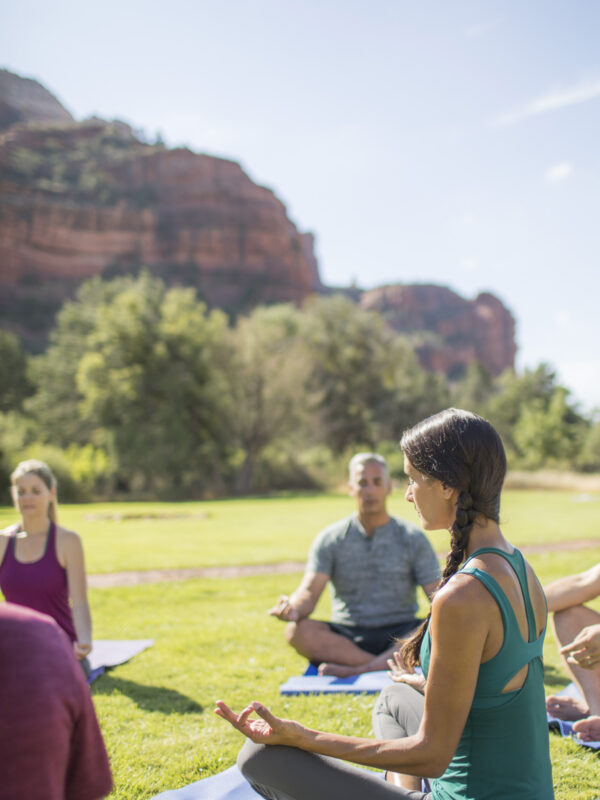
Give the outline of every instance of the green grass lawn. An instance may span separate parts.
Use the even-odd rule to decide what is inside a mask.
[[[353,512],[353,502],[343,495],[329,494],[184,503],[126,503],[60,506],[59,513],[62,524],[79,532],[83,537],[88,573],[168,568],[239,564],[271,563],[289,560],[303,561],[316,532],[337,519]],[[506,491],[503,497],[502,524],[507,537],[518,546],[563,541],[600,538],[600,495],[578,495],[570,492],[532,491]],[[396,491],[390,502],[391,513],[419,522],[412,506],[404,500],[400,491]],[[446,550],[448,541],[446,532],[433,532],[431,539],[438,553]],[[15,520],[14,510],[0,507],[0,528]]]
[[[128,663],[101,677],[93,686],[93,696],[111,760],[116,785],[110,800],[146,800],[158,792],[184,785],[232,766],[243,739],[213,713],[215,699],[224,699],[236,709],[257,698],[269,705],[275,713],[296,718],[312,727],[358,735],[370,735],[373,696],[280,697],[278,685],[304,669],[304,661],[282,642],[283,624],[264,613],[278,595],[296,587],[300,574],[248,577],[241,579],[207,579],[90,591],[96,638],[155,638],[155,645]],[[327,495],[182,504],[125,504],[60,507],[61,521],[83,534],[89,572],[301,560],[318,529],[353,510],[350,501],[342,496]],[[544,584],[566,573],[580,571],[600,560],[599,495],[584,501],[567,492],[507,492],[503,509],[504,530],[515,544],[541,544],[567,540],[598,539],[598,546],[585,550],[536,553],[529,557]],[[554,734],[550,738],[557,799],[562,800],[594,800],[599,796],[600,756]],[[550,633],[545,646],[546,683],[548,692],[562,688],[567,683]],[[94,520],[92,514],[145,514],[148,519]],[[392,501],[391,512],[412,518],[409,506],[398,496]],[[431,537],[437,551],[447,548],[447,534],[435,533]],[[0,526],[15,519],[9,509],[0,510]],[[326,618],[329,608],[328,597],[321,599],[319,615]],[[164,519],[160,514],[188,514],[184,519]]]

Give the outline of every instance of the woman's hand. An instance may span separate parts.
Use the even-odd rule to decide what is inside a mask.
[[[77,659],[81,660],[85,659],[87,655],[91,652],[92,648],[91,643],[88,643],[76,641],[73,643],[73,647],[74,653]]]
[[[564,646],[560,649],[560,653],[566,655],[568,663],[587,669],[593,669],[600,665],[600,624],[585,626],[575,638],[572,642]]]
[[[406,683],[424,695],[426,681],[423,675],[415,672],[413,668],[407,669],[404,664],[401,657],[400,651],[395,651],[392,658],[388,659],[387,663],[389,668],[389,676],[393,681]]]
[[[252,741],[259,744],[299,746],[302,738],[302,726],[294,721],[281,719],[275,716],[263,705],[255,701],[251,703],[239,714],[235,714],[224,702],[219,700],[216,704],[215,713],[227,721],[235,728]],[[261,719],[250,719],[252,712],[256,713]]]

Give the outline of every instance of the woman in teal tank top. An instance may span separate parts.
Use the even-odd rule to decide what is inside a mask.
[[[546,623],[546,602],[539,582],[518,551],[504,538],[499,526],[500,494],[507,466],[501,439],[488,421],[468,412],[450,409],[427,419],[405,433],[401,441],[409,483],[405,498],[414,504],[425,530],[449,529],[450,549],[442,579],[428,619],[402,650],[403,671],[387,692],[415,693],[413,668],[420,663],[425,677],[424,692],[415,730],[378,740],[328,734],[273,715],[265,706],[255,701],[237,715],[220,700],[215,711],[248,738],[237,764],[257,792],[270,800],[381,800],[395,798],[415,800],[548,800],[554,799],[545,708],[541,655]],[[413,787],[422,776],[432,779],[430,794]],[[386,778],[351,765],[347,762],[384,769]],[[393,717],[399,705],[390,702],[387,713]]]

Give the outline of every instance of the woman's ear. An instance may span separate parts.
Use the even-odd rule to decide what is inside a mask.
[[[442,484],[442,490],[445,498],[449,500],[456,504],[458,500],[458,497],[460,493],[458,489],[449,486],[445,484]]]

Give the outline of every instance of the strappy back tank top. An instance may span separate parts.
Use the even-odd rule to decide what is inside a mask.
[[[0,568],[0,588],[7,601],[27,607],[52,617],[68,635],[71,641],[76,641],[76,635],[70,606],[66,571],[59,562],[56,553],[56,525],[52,521],[47,535],[44,552],[41,558],[33,562],[19,562],[16,557],[16,538],[18,527],[11,533]]]
[[[542,653],[545,629],[538,638],[534,613],[528,587],[525,563],[521,553],[516,549],[510,554],[495,548],[482,548],[471,555],[459,572],[472,575],[483,583],[498,605],[504,628],[503,644],[495,657],[480,665],[473,703],[455,754],[444,775],[432,783],[433,800],[546,800],[554,799],[544,694]],[[495,553],[507,560],[518,578],[525,605],[528,628],[528,640],[523,639],[513,608],[499,584],[489,573],[469,565],[470,560],[484,553]],[[523,686],[518,690],[502,693],[503,687],[527,664],[528,672]],[[426,677],[429,669],[431,641],[428,631],[421,646],[421,666]]]

